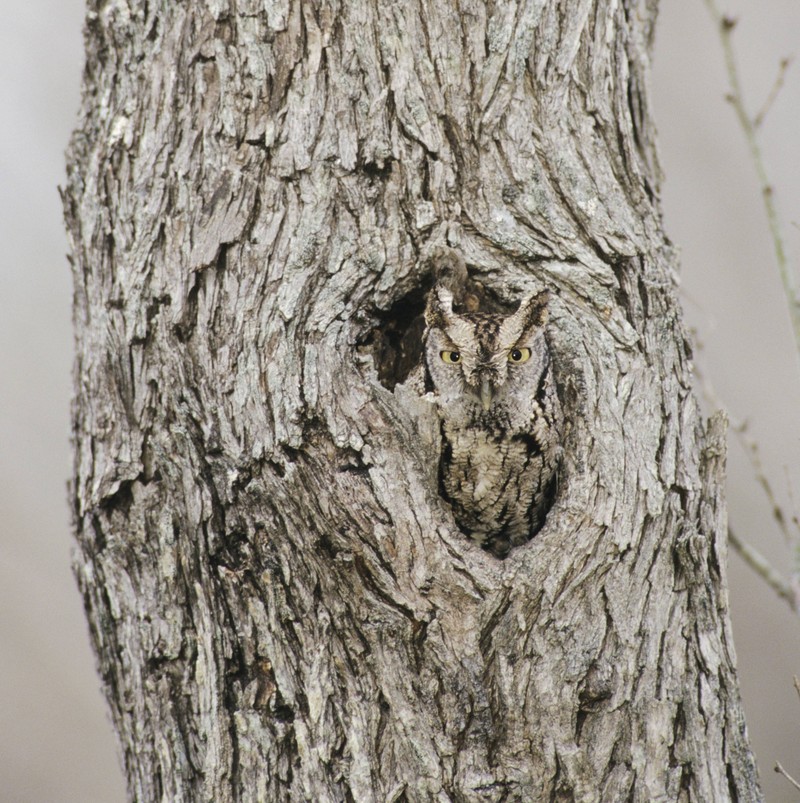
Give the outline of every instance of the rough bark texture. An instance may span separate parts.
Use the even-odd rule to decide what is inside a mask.
[[[675,258],[661,227],[654,135],[646,93],[656,0],[351,0],[209,0],[198,4],[89,0],[83,115],[70,147],[65,204],[74,265],[76,342],[73,503],[78,546],[75,561],[102,677],[119,736],[132,800],[306,801],[759,800],[760,793],[739,700],[725,588],[724,421],[703,423],[690,388],[689,352],[674,291]],[[556,504],[537,538],[500,561],[466,541],[437,491],[438,434],[433,406],[402,384],[430,277],[425,256],[444,243],[463,254],[473,275],[508,303],[530,288],[550,287],[556,375],[569,426]]]

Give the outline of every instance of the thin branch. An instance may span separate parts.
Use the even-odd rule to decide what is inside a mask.
[[[800,784],[790,775],[784,769],[779,762],[776,762],[774,769],[775,772],[780,774],[784,776],[794,787],[800,791]]]
[[[775,570],[761,553],[749,544],[738,538],[729,527],[728,534],[730,544],[745,562],[749,566],[782,598],[787,601],[793,612],[800,613],[800,587],[797,570],[793,572],[789,583]],[[739,423],[732,419],[731,427],[740,439],[749,458],[758,483],[763,489],[772,508],[774,517],[789,544],[794,544],[796,552],[800,547],[800,539],[790,532],[786,523],[787,519],[775,496],[771,486],[765,474],[756,442],[745,434],[747,423]],[[720,409],[724,407],[709,379],[696,366],[695,371],[703,396],[710,407]],[[797,524],[797,514],[792,515],[792,523]],[[800,558],[796,558],[795,566],[800,565]]]
[[[766,474],[760,454],[758,443],[748,434],[748,422],[735,423],[731,421],[731,428],[737,436],[750,461],[753,472],[758,483],[761,487],[771,508],[773,517],[788,544],[797,543],[799,533],[793,533],[790,528],[790,524],[797,526],[797,515],[793,511],[791,516],[787,516],[777,499],[771,484]],[[790,488],[790,500],[793,501]]]
[[[715,0],[704,0],[716,24],[720,35],[730,87],[728,98],[736,113],[745,136],[758,177],[763,201],[773,242],[773,246],[789,308],[798,353],[800,356],[800,301],[795,284],[795,280],[788,263],[773,195],[773,189],[768,177],[757,137],[756,124],[745,108],[739,73],[732,42],[732,32],[736,25],[736,19],[720,13]]]
[[[800,791],[800,784],[790,775],[786,771],[777,760],[774,769],[775,772],[783,775],[794,787]],[[793,678],[794,686],[799,696],[800,696],[800,678],[794,676]]]
[[[784,465],[784,470],[788,497],[791,511],[792,511],[791,520],[792,524],[800,535],[800,514],[798,514],[798,506],[794,496],[793,485],[789,474],[788,467]]]
[[[790,57],[784,57],[779,63],[779,70],[772,88],[764,104],[753,120],[753,125],[756,129],[760,128],[783,86],[786,74],[793,59]]]
[[[742,558],[776,593],[780,597],[786,601],[793,612],[798,614],[798,601],[794,592],[781,576],[755,548],[740,540],[729,527],[728,532],[729,543]]]

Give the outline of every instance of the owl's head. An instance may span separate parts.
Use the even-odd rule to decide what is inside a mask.
[[[480,313],[458,313],[453,310],[453,296],[445,287],[437,286],[431,294],[426,311],[426,334],[425,359],[430,378],[439,397],[440,406],[454,405],[473,415],[499,412],[512,406],[525,408],[534,398],[548,366],[547,344],[544,335],[548,314],[549,293],[545,291],[526,297],[515,312],[509,315]]]

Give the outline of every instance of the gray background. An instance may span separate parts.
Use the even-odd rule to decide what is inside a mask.
[[[0,476],[0,801],[123,801],[124,792],[114,739],[95,674],[80,599],[70,572],[70,537],[65,482],[70,470],[69,412],[71,356],[70,280],[57,186],[63,182],[63,153],[77,110],[82,59],[82,3],[76,0],[4,4],[0,32]],[[697,334],[697,362],[733,416],[748,419],[783,505],[790,484],[800,504],[800,371],[752,165],[724,94],[726,85],[720,46],[702,0],[662,0],[652,86],[665,180],[663,198],[667,231],[682,253],[682,295],[686,319]],[[792,687],[792,674],[800,674],[800,621],[733,555],[730,567],[730,596],[742,691],[750,730],[769,801],[797,801],[800,795],[771,770],[776,760],[800,779],[800,700]],[[736,34],[746,93],[754,109],[767,97],[781,57],[800,51],[800,4],[795,0],[729,0],[728,10],[741,18]],[[800,271],[800,64],[795,64],[763,129],[763,145],[783,218],[792,264]],[[776,529],[741,448],[731,438],[729,504],[731,523],[785,572],[791,566],[791,552]]]

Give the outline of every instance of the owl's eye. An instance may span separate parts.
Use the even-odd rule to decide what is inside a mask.
[[[455,364],[460,362],[461,358],[460,352],[452,350],[443,350],[440,354],[442,360],[446,363],[451,364]]]
[[[531,358],[531,352],[530,348],[525,347],[521,348],[516,348],[509,350],[508,357],[509,362],[520,364],[525,362]]]

